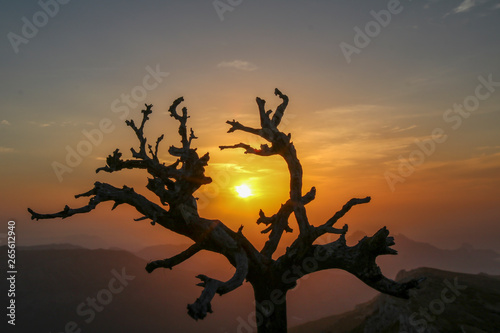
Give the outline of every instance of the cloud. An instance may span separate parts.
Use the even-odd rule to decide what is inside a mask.
[[[216,168],[223,170],[227,172],[230,171],[240,173],[251,173],[251,171],[246,170],[243,166],[233,163],[211,163],[210,166]]]
[[[453,10],[454,13],[459,13],[468,11],[477,4],[476,1],[477,0],[464,0],[459,6],[454,9]]]
[[[14,149],[13,148],[1,147],[0,145],[0,153],[10,153],[14,151]]]
[[[10,122],[6,120],[2,120],[0,123],[1,125],[5,125],[8,126],[12,124]]]
[[[219,68],[232,68],[244,71],[254,71],[258,69],[259,68],[255,65],[249,62],[241,60],[234,60],[232,61],[224,61],[220,62],[217,66]]]
[[[43,123],[34,121],[30,121],[30,124],[32,124],[39,127],[49,127],[55,125],[55,122]]]
[[[445,16],[449,15],[453,13],[454,14],[462,13],[470,11],[472,8],[477,6],[486,4],[487,3],[491,1],[489,0],[463,0],[460,4],[460,5],[455,8],[450,12],[445,15]],[[497,5],[492,8],[495,9],[500,8],[498,4]]]
[[[435,183],[439,178],[439,182],[442,182],[442,179],[452,179],[456,182],[472,182],[475,186],[479,186],[482,184],[490,184],[496,181],[500,181],[500,173],[498,172],[500,168],[500,152],[497,152],[489,154],[483,154],[462,159],[458,159],[447,161],[430,161],[425,163],[420,167],[422,173],[426,173],[434,176],[427,178]],[[485,181],[479,184],[479,180]]]
[[[409,127],[402,128],[398,126],[395,127],[390,130],[391,132],[396,133],[404,132],[405,131],[410,130],[417,127],[417,125],[410,125],[412,126],[407,126]]]
[[[57,126],[61,127],[72,126],[80,126],[84,125],[89,126],[94,126],[96,125],[92,122],[88,121],[89,122],[79,122],[71,120],[69,121],[65,121],[55,122],[57,121],[44,122],[30,121],[29,123],[38,127],[44,128],[47,127]]]
[[[498,145],[494,146],[481,146],[475,148],[478,150],[482,150],[480,151],[487,150],[499,150],[500,148],[500,146]]]

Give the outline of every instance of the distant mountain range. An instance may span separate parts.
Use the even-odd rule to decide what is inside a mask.
[[[429,267],[452,271],[468,273],[480,273],[482,272],[495,275],[500,275],[500,256],[497,252],[490,250],[475,249],[471,245],[465,244],[457,249],[450,250],[442,249],[427,243],[414,241],[400,234],[395,236],[396,245],[392,247],[398,251],[398,255],[380,257],[378,261],[384,272],[389,276],[393,277],[402,269],[411,269],[421,267]]]
[[[485,274],[468,274],[451,272],[428,268],[420,268],[408,272],[404,271],[399,273],[396,280],[403,281],[423,276],[427,278],[420,289],[412,293],[410,300],[406,301],[385,295],[380,295],[368,302],[359,305],[352,311],[338,315],[331,316],[288,329],[290,333],[356,333],[360,332],[371,333],[419,333],[423,332],[436,333],[489,333],[500,332],[500,276],[492,276]]]
[[[195,275],[204,274],[223,280],[232,276],[234,268],[220,255],[204,251],[171,270],[158,270],[149,275],[144,268],[148,261],[169,257],[185,249],[190,245],[164,245],[145,248],[133,254],[120,249],[86,249],[69,243],[18,248],[17,258],[18,270],[16,290],[18,309],[16,332],[64,332],[67,324],[73,321],[84,332],[213,332],[220,333],[241,331],[249,333],[252,328],[247,322],[253,310],[253,291],[248,283],[228,294],[214,299],[212,306],[214,312],[201,321],[196,322],[187,315],[186,305],[193,302],[202,293]],[[378,294],[348,273],[336,270],[328,270],[309,275],[299,281],[298,286],[288,294],[288,319],[290,327],[354,309],[356,305],[368,301]],[[399,255],[379,259],[385,273],[390,276],[401,269],[412,269],[423,266],[473,273],[499,274],[500,266],[496,252],[463,247],[455,250],[443,250],[428,244],[413,241],[399,234],[396,239]],[[114,293],[120,286],[118,276],[134,276],[120,293]],[[6,246],[0,248],[1,269],[5,270]],[[1,289],[6,291],[7,281],[0,282]],[[96,310],[91,307],[92,298],[97,300]],[[355,234],[357,240],[363,235]]]
[[[187,315],[187,304],[193,303],[203,290],[195,285],[199,282],[194,273],[180,269],[173,271],[159,271],[148,274],[145,270],[146,261],[126,251],[116,250],[69,248],[56,245],[54,249],[45,246],[32,249],[21,247],[17,252],[16,308],[17,312],[15,328],[9,326],[3,318],[0,324],[0,332],[73,332],[73,329],[66,330],[66,326],[79,328],[84,332],[100,333],[119,332],[129,333],[146,332],[235,332],[238,316],[250,313],[254,307],[250,300],[241,303],[241,299],[251,300],[252,295],[249,288],[235,291],[223,297],[216,297],[213,302],[214,313],[209,315],[205,320],[196,322]],[[0,283],[4,305],[8,286],[8,281],[4,277]],[[6,271],[6,246],[0,248],[2,271]]]

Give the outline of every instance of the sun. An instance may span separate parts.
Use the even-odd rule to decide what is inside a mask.
[[[235,189],[239,197],[244,198],[245,198],[249,197],[253,195],[251,188],[247,185],[245,184],[241,184],[243,185],[236,186]]]

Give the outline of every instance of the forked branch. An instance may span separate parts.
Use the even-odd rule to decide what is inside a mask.
[[[347,224],[341,229],[334,228],[333,225],[348,212],[352,207],[356,205],[370,202],[371,197],[366,197],[364,198],[353,198],[344,205],[341,210],[337,211],[332,218],[331,218],[322,225],[314,229],[314,239],[318,238],[326,233],[343,234],[347,233]]]
[[[167,222],[168,212],[156,204],[151,202],[143,196],[137,193],[131,188],[125,186],[121,189],[105,183],[96,182],[93,189],[87,192],[75,196],[75,198],[84,197],[91,197],[88,204],[80,208],[72,209],[67,206],[60,212],[51,214],[41,214],[36,212],[29,208],[28,209],[31,215],[31,219],[41,220],[40,219],[66,218],[77,214],[88,213],[97,207],[100,203],[108,201],[114,202],[113,209],[122,204],[127,204],[135,208],[140,213],[154,222],[156,222],[162,219],[162,223],[168,224]]]
[[[197,320],[205,317],[207,313],[212,313],[211,302],[216,293],[222,295],[227,293],[241,286],[247,276],[249,263],[248,258],[244,251],[240,250],[235,256],[235,261],[236,271],[232,278],[225,282],[214,279],[202,274],[197,276],[202,282],[197,285],[204,288],[199,298],[192,304],[188,305],[188,314],[193,318]]]

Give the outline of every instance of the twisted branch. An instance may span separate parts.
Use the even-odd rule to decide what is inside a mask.
[[[343,233],[338,240],[324,245],[311,245],[305,255],[299,257],[294,251],[289,251],[277,260],[277,264],[281,267],[290,267],[290,265],[301,265],[307,262],[308,266],[308,270],[290,278],[292,287],[298,279],[304,275],[323,270],[336,268],[344,270],[354,275],[369,286],[383,293],[405,299],[409,298],[409,290],[418,288],[423,279],[414,279],[405,283],[399,283],[385,277],[376,263],[376,257],[380,255],[396,255],[398,252],[390,247],[395,244],[393,237],[388,237],[389,233],[385,226],[370,237],[365,237],[356,245],[351,247],[346,245],[345,235]]]
[[[234,257],[235,261],[236,271],[232,278],[225,282],[210,278],[201,274],[197,276],[202,282],[196,285],[204,288],[199,298],[192,304],[188,305],[188,313],[194,320],[203,319],[207,313],[212,313],[211,302],[216,293],[222,295],[227,293],[241,286],[248,274],[248,258],[244,251],[240,250]]]
[[[346,203],[342,208],[342,209],[336,212],[333,217],[332,217],[322,225],[314,229],[314,240],[326,233],[344,234],[348,231],[348,226],[346,225],[341,229],[334,228],[333,225],[348,212],[352,207],[356,205],[370,202],[371,197],[366,197],[361,199],[359,198],[353,198]]]
[[[158,268],[167,268],[171,270],[173,267],[183,262],[191,257],[195,254],[199,252],[202,248],[197,242],[187,249],[179,254],[172,257],[161,260],[152,261],[146,265],[146,270],[149,274]]]
[[[64,209],[58,213],[46,214],[41,214],[36,212],[29,208],[28,209],[31,215],[31,219],[41,220],[40,219],[66,218],[78,214],[88,213],[97,207],[101,202],[114,201],[113,209],[122,204],[127,204],[133,207],[140,213],[154,222],[158,222],[159,219],[162,219],[162,225],[169,227],[171,223],[168,218],[169,216],[168,212],[156,204],[151,202],[143,196],[137,193],[131,188],[124,186],[120,189],[105,183],[96,182],[93,189],[81,194],[75,196],[75,198],[84,197],[91,197],[88,204],[80,208],[72,209],[66,205]]]

